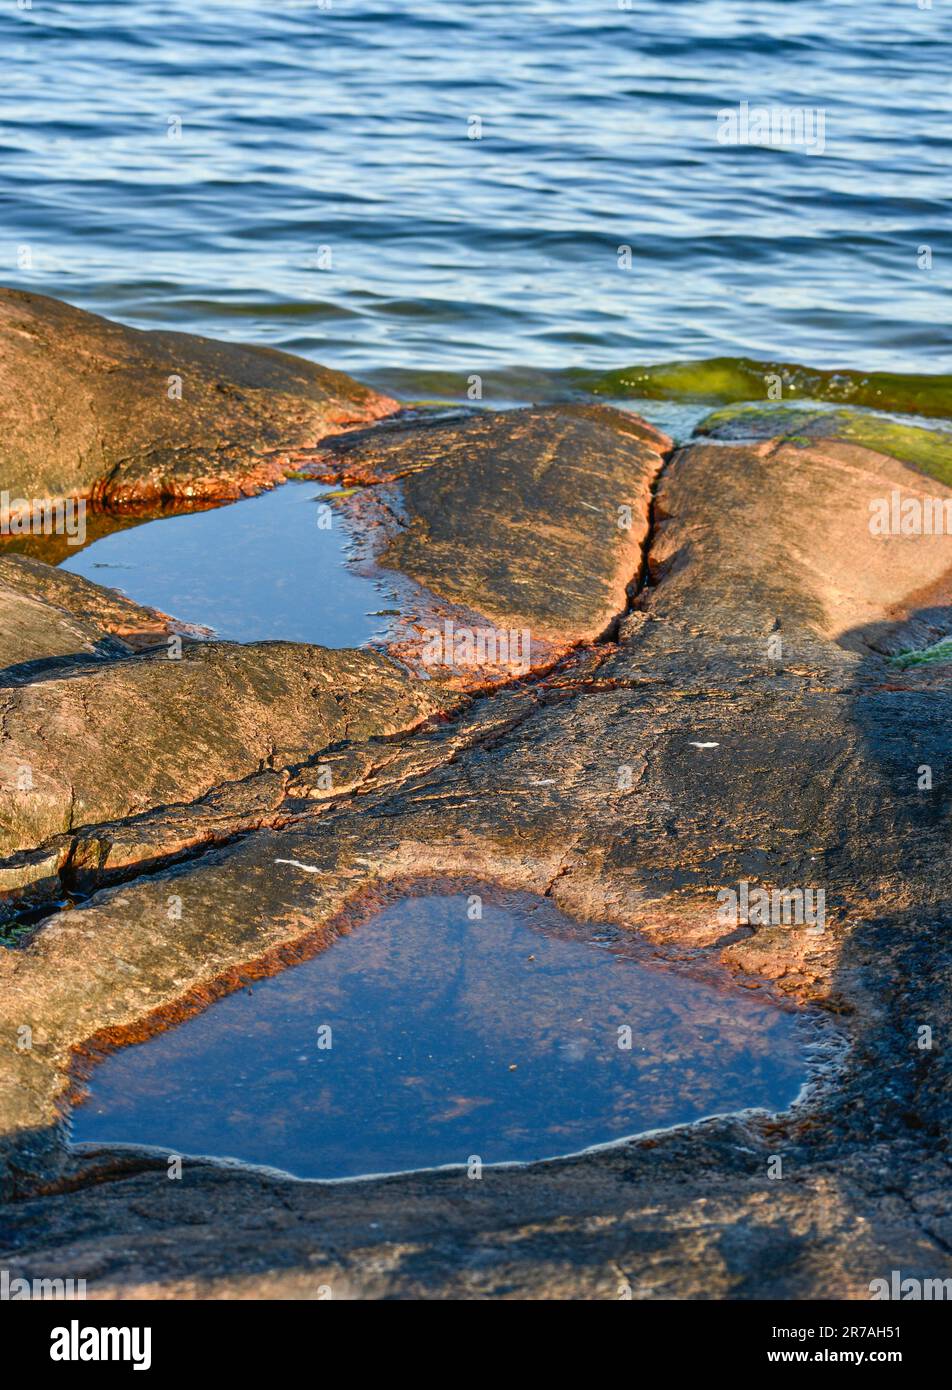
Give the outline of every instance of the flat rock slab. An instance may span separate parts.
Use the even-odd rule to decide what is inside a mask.
[[[0,850],[6,857],[76,827],[138,815],[160,805],[193,801],[215,787],[265,769],[305,763],[314,753],[337,742],[392,734],[414,726],[450,705],[449,698],[413,680],[379,653],[331,649],[281,642],[240,645],[215,642],[183,649],[179,660],[164,652],[79,670],[0,693],[3,735],[0,745]],[[31,770],[24,784],[22,768]]]
[[[862,1154],[803,1162],[787,1149],[783,1181],[765,1176],[771,1140],[735,1123],[717,1122],[663,1139],[570,1161],[505,1170],[486,1169],[477,1183],[458,1171],[416,1174],[377,1183],[305,1184],[265,1173],[188,1165],[181,1181],[169,1181],[166,1168],[126,1159],[126,1171],[100,1166],[104,1180],[61,1195],[24,1200],[4,1207],[4,1258],[12,1277],[88,1277],[88,1298],[270,1299],[403,1299],[592,1300],[869,1298],[869,1281],[896,1268],[927,1278],[949,1271],[936,1246],[949,1228],[943,1209],[946,1167],[901,1144],[868,1147]]]
[[[865,647],[875,634],[922,607],[927,594],[941,589],[952,568],[952,535],[881,534],[874,525],[876,503],[893,498],[920,502],[927,496],[952,505],[952,488],[889,456],[839,439],[797,443],[782,438],[759,445],[695,444],[681,450],[659,486],[657,504],[658,525],[649,561],[659,585],[649,597],[651,611],[717,634],[745,632],[765,646],[769,635],[784,628],[805,629],[844,644]]]
[[[66,657],[103,655],[114,657],[132,652],[130,647],[110,637],[96,624],[6,584],[0,576],[0,680],[9,683],[28,678],[34,672],[36,663]]]
[[[625,608],[640,579],[650,514],[651,490],[671,441],[636,416],[601,406],[556,406],[489,413],[386,427],[327,442],[310,468],[316,477],[369,489],[353,500],[356,520],[372,528],[385,504],[380,543],[373,548],[377,564],[423,586],[424,598],[410,594],[416,628],[441,631],[445,620],[461,630],[459,666],[486,675],[491,664],[465,652],[465,633],[482,625],[507,633],[528,633],[535,666],[551,660],[574,645],[606,636]],[[428,664],[425,640],[417,650],[407,641],[398,650],[415,664]],[[372,485],[391,484],[381,496]],[[448,667],[456,653],[443,652]]]
[[[0,474],[12,500],[81,497],[112,505],[153,502],[169,498],[232,498],[270,486],[283,476],[296,449],[312,447],[326,435],[394,412],[397,403],[341,373],[276,350],[227,343],[179,332],[135,330],[45,296],[0,289],[0,417],[5,423],[0,445]]]

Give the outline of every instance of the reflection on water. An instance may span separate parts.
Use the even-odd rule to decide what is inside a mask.
[[[714,1113],[752,1107],[785,1108],[804,1082],[811,1034],[801,1018],[725,981],[722,989],[662,966],[622,931],[573,923],[542,897],[486,892],[480,920],[471,920],[472,897],[446,894],[397,901],[308,961],[220,1001],[176,1028],[108,1056],[91,1074],[89,1098],[73,1112],[73,1140],[149,1144],[177,1153],[204,1153],[275,1166],[304,1177],[339,1177],[456,1163],[538,1159]]]
[[[159,519],[108,534],[64,561],[61,568],[122,592],[181,621],[210,627],[221,638],[244,642],[278,638],[334,647],[359,646],[382,634],[387,621],[378,614],[390,604],[386,590],[345,565],[350,545],[339,515],[320,498],[328,491],[311,484],[289,483],[261,496],[223,507]]]

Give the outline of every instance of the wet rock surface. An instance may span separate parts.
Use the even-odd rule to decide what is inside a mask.
[[[140,732],[137,759],[158,772],[141,806],[121,775],[109,806],[94,768],[87,772],[90,807],[66,852],[87,869],[88,901],[40,920],[20,945],[0,952],[0,1177],[6,1197],[1,1258],[14,1274],[86,1276],[94,1296],[314,1297],[328,1284],[336,1297],[867,1297],[869,1281],[896,1268],[923,1278],[952,1276],[948,1147],[952,1100],[949,1053],[952,899],[948,852],[951,690],[948,666],[897,669],[892,655],[942,627],[948,538],[871,535],[868,501],[891,491],[944,495],[943,485],[887,451],[841,438],[749,438],[662,453],[647,428],[617,467],[645,546],[612,551],[611,574],[634,561],[620,590],[587,564],[597,540],[582,532],[577,553],[597,617],[587,629],[563,591],[551,598],[553,630],[590,638],[545,673],[446,704],[412,675],[361,672],[354,711],[330,709],[342,677],[327,660],[361,656],[278,645],[274,673],[265,648],[215,646],[178,664],[141,656],[11,691],[5,736],[61,787],[79,772],[40,732],[95,691],[97,716],[81,727],[105,728],[117,688],[146,703],[135,727],[154,729],[153,683],[220,671],[214,702],[180,685],[179,767]],[[521,1169],[428,1173],[332,1187],[186,1158],[181,1180],[169,1181],[165,1157],[120,1150],[70,1152],[62,1113],[79,1055],[135,1039],[305,952],[398,886],[477,877],[547,897],[566,914],[639,932],[666,958],[731,970],[738,989],[758,989],[827,1013],[842,1042],[802,1103],[778,1117],[754,1113],[659,1133],[608,1151]],[[477,508],[485,560],[462,563],[452,544],[412,563],[431,589],[514,615],[515,556],[533,527],[509,528],[513,478],[525,471],[541,486],[560,577],[571,572],[574,549],[558,518],[576,515],[582,482],[573,468],[545,469],[579,430],[603,432],[598,412],[576,425],[521,411],[515,435],[510,419],[380,430],[330,448],[341,480],[433,487],[412,504],[429,526],[460,525],[437,508],[455,468],[439,461],[459,451],[459,493]],[[718,894],[749,887],[824,890],[824,930],[772,919],[725,921]],[[49,859],[63,843],[20,825],[19,854]],[[267,754],[293,725],[306,749],[296,765]],[[258,740],[226,737],[238,689]],[[98,842],[116,845],[124,882],[98,876]],[[306,693],[300,665],[327,672],[327,708]],[[620,502],[613,485],[590,499],[608,515]],[[474,437],[492,441],[469,477]],[[203,720],[217,721],[214,740],[199,740]]]

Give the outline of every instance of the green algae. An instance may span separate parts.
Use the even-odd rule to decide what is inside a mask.
[[[906,423],[854,409],[823,411],[797,407],[765,407],[747,405],[741,407],[729,406],[711,413],[698,425],[695,433],[730,440],[775,438],[802,446],[824,439],[841,439],[883,453],[915,467],[952,486],[952,432]]]
[[[851,417],[844,422],[840,436],[908,463],[952,486],[952,433],[918,427],[851,413]]]
[[[929,647],[920,650],[901,653],[891,659],[891,664],[901,669],[948,662],[952,662],[952,638],[944,638]]]
[[[765,399],[770,378],[776,378],[784,396],[855,405],[873,409],[942,418],[952,415],[952,376],[821,370],[796,364],[725,357],[689,362],[672,362],[646,366],[635,366],[597,376],[585,373],[591,392],[616,398],[635,396],[651,399],[691,396],[725,403]]]
[[[796,364],[737,357],[718,357],[694,361],[635,364],[609,372],[588,368],[537,369],[519,365],[489,369],[478,378],[478,402],[551,403],[600,397],[612,400],[677,400],[727,404],[739,402],[768,402],[768,386],[780,386],[782,399],[794,403],[809,400],[856,406],[887,412],[952,419],[952,375],[824,370]],[[373,374],[373,385],[406,401],[431,405],[474,400],[475,376],[458,371],[391,368]]]

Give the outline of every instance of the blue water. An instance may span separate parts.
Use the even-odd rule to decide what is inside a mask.
[[[778,1110],[790,1105],[806,1078],[812,1033],[804,1019],[724,980],[720,989],[660,966],[627,933],[573,923],[543,898],[485,890],[481,919],[471,917],[473,897],[450,894],[402,899],[306,963],[229,996],[180,1026],[110,1055],[90,1075],[88,1099],[72,1112],[74,1141],[155,1145],[169,1152],[216,1155],[279,1167],[303,1177],[344,1177],[453,1163],[523,1161],[559,1155],[649,1129],[754,1106]]]
[[[346,562],[352,555],[351,540],[334,505],[320,500],[332,490],[294,481],[274,490],[230,506],[159,519],[103,536],[62,563],[60,567],[102,585],[118,589],[133,600],[158,609],[185,623],[209,628],[220,638],[242,642],[277,639],[316,643],[331,647],[357,646],[385,634],[388,620],[381,612],[394,602],[383,585],[368,578]]]
[[[605,367],[725,354],[904,372],[949,371],[952,336],[949,314],[952,21],[945,0],[921,10],[913,0],[646,0],[469,0],[465,3],[271,0],[37,0],[23,11],[11,0],[0,8],[4,79],[0,96],[0,280],[66,299],[141,326],[172,326],[284,347],[422,395],[428,370],[486,374],[486,398],[505,396],[511,368]],[[823,108],[826,152],[717,143],[717,111],[743,102]],[[917,268],[920,246],[932,246],[933,269]],[[621,245],[631,246],[631,270],[618,269]]]

